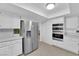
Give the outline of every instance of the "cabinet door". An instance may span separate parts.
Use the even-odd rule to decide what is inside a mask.
[[[11,24],[8,23],[11,23],[9,17],[5,15],[0,15],[0,28],[10,28]]]
[[[66,18],[66,28],[67,28],[70,29],[68,28],[73,29],[77,29],[78,25],[78,17],[70,17]]]
[[[15,56],[21,54],[22,54],[22,40],[20,39],[12,41],[10,41],[5,43],[5,42],[1,44],[2,46],[0,48],[0,56]]]
[[[10,50],[12,51],[11,54],[12,56],[16,56],[22,54],[22,50],[20,45],[18,48],[18,43],[16,44],[14,44],[9,47],[11,47]]]
[[[18,16],[9,15],[4,13],[2,14],[0,14],[0,28],[20,28],[20,20]]]
[[[11,47],[9,46],[4,47],[0,48],[0,56],[11,56]]]
[[[64,48],[66,49],[73,52],[78,54],[78,41],[77,40],[79,39],[69,36],[65,36],[65,37],[64,41],[65,39]]]
[[[14,28],[20,28],[20,19],[17,17],[12,20],[13,21],[13,25],[11,26]]]
[[[22,40],[16,40],[18,41],[14,44],[13,44],[11,49],[12,51],[12,55],[14,56],[22,54]]]
[[[22,48],[21,48],[22,46],[19,46],[18,42],[17,44],[15,44],[12,46],[14,48],[12,49],[13,52],[12,53],[13,56],[19,55],[22,54]],[[21,45],[21,44],[20,45]],[[18,46],[19,46],[19,47]]]

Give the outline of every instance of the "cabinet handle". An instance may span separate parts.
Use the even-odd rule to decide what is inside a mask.
[[[79,33],[79,30],[75,31],[78,33]]]

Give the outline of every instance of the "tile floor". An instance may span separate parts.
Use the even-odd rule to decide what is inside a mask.
[[[49,45],[43,42],[40,42],[39,47],[40,48],[31,53],[26,56],[78,56],[76,54],[66,51],[62,49],[58,48],[54,46]]]

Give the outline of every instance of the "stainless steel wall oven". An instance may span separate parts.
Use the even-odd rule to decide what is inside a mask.
[[[63,41],[63,23],[59,23],[55,24],[52,24],[52,39],[54,40]]]

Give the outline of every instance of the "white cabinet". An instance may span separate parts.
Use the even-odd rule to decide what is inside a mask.
[[[78,17],[67,17],[66,20],[66,28],[71,29],[77,29],[78,25]]]
[[[11,54],[9,53],[11,53],[9,49],[10,46],[5,46],[7,47],[0,48],[0,56],[10,56]]]
[[[63,37],[66,38],[63,40],[65,40],[64,44],[65,42],[64,47],[64,48],[68,50],[77,54],[78,54],[78,50],[79,52],[78,47],[78,38],[76,38],[68,35]]]
[[[22,54],[22,40],[21,39],[19,40],[20,39],[16,40],[16,43],[11,45],[10,48],[11,52],[11,56],[15,56],[21,54]]]
[[[20,20],[18,16],[17,18],[10,19],[12,20],[12,28],[20,28]]]
[[[64,35],[65,37],[64,36],[64,41],[65,45],[64,43],[64,48],[77,54],[78,54],[79,49],[78,48],[79,41],[78,38],[79,40],[78,33],[76,33],[76,30],[78,30],[79,24],[78,16],[72,16],[70,17],[66,17],[65,22],[66,20],[65,24],[66,22],[65,26],[66,26],[65,30],[66,28],[66,35]]]
[[[10,22],[10,19],[8,19],[8,16],[4,15],[0,15],[0,28],[8,28],[13,24],[9,25]]]
[[[21,54],[22,54],[22,39],[15,39],[17,40],[10,41],[9,40],[7,44],[6,42],[1,43],[2,46],[0,48],[0,56],[15,56]]]
[[[14,44],[11,46],[12,48],[11,47],[12,53],[11,55],[13,56],[17,55],[22,54],[22,44],[20,43],[15,43],[17,44]]]
[[[20,28],[20,21],[19,17],[15,16],[13,16],[5,14],[0,14],[0,29],[3,28]]]

